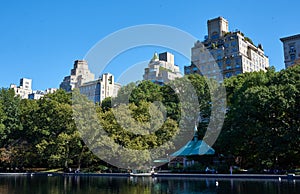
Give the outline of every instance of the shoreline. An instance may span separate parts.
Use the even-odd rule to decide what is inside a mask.
[[[225,179],[259,179],[282,180],[300,180],[300,175],[290,174],[281,175],[259,174],[192,174],[170,173],[160,173],[148,174],[144,176],[140,176],[139,174],[119,173],[56,173],[40,172],[37,172],[33,173],[0,173],[0,178],[6,176],[31,176],[29,177],[36,176],[49,176],[49,177],[53,176],[76,177],[76,176],[85,177],[142,177],[165,178],[204,178]]]

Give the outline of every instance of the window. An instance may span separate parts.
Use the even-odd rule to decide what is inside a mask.
[[[222,69],[223,63],[222,62],[218,62],[218,66],[221,70]]]
[[[226,59],[226,63],[227,65],[231,63],[230,59]]]
[[[232,76],[232,74],[233,73],[229,72],[225,74],[225,77],[228,78]]]
[[[296,55],[295,54],[291,54],[290,57],[291,61],[294,61],[296,59]]]
[[[230,66],[226,66],[226,70],[229,70],[233,68]]]
[[[290,47],[290,52],[295,52],[295,47],[296,46],[292,45]]]
[[[214,33],[211,38],[212,39],[218,39],[219,38],[219,34],[215,32]]]

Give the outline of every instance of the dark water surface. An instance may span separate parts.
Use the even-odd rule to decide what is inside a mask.
[[[210,194],[216,193],[225,194],[238,193],[247,194],[264,194],[268,193],[273,194],[300,194],[300,181],[274,180],[255,180],[233,179],[227,179],[219,180],[211,178],[207,179],[199,178],[167,178],[135,177],[133,178],[125,177],[69,177],[55,176],[51,177],[41,176],[0,176],[0,193],[3,194],[81,194],[148,194],[152,193],[191,194],[201,193]],[[217,180],[218,185],[215,184]]]

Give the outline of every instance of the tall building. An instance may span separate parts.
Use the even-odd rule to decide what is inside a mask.
[[[191,66],[184,66],[184,73],[189,74],[198,73],[202,75],[206,75],[207,77],[216,79],[220,81],[224,78],[228,78],[232,76],[247,72],[259,71],[261,70],[265,71],[269,66],[269,62],[268,58],[264,53],[264,51],[261,45],[255,46],[251,39],[245,36],[242,32],[238,31],[231,32],[228,28],[228,21],[222,17],[218,17],[207,21],[208,30],[208,34],[203,42],[197,41],[191,49]],[[221,69],[221,77],[220,75],[220,71]]]
[[[175,79],[176,78],[182,77],[182,75],[180,72],[179,68],[174,62],[174,55],[168,52],[158,54],[156,52],[153,57],[149,63],[147,68],[145,68],[145,71],[143,77],[144,80],[150,80],[155,83],[157,83],[161,85]]]
[[[71,69],[71,74],[68,76],[64,77],[64,79],[62,83],[60,84],[60,88],[63,89],[68,92],[72,91],[75,88],[79,88],[79,86],[86,82],[93,81],[94,79],[94,74],[90,72],[87,62],[83,60],[76,60],[74,63],[73,69]]]
[[[100,102],[106,98],[109,97],[116,97],[117,95],[118,90],[122,87],[121,86],[119,83],[114,82],[114,77],[112,74],[106,73],[96,80],[88,82],[86,82],[79,86],[80,93],[85,95],[89,98],[88,99],[96,103]]]
[[[279,39],[281,40],[283,44],[284,56],[285,67],[287,68],[294,65],[299,63],[300,57],[300,34],[295,35],[286,37]]]
[[[18,95],[23,99],[28,99],[28,95],[32,93],[32,79],[25,78],[21,78],[20,81],[20,82],[19,86],[15,85],[16,84],[11,84],[10,87],[12,89],[14,89],[16,95]]]

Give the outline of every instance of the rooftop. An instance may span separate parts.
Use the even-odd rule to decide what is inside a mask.
[[[279,39],[283,42],[289,40],[300,39],[300,34],[296,34],[298,35],[294,35],[286,37],[281,38]]]

